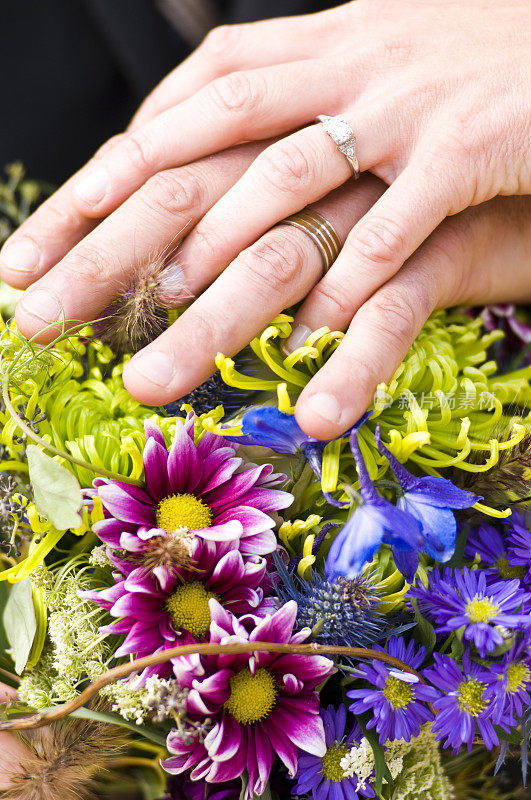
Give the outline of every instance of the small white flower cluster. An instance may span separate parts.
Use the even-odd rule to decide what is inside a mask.
[[[188,690],[179,686],[175,680],[158,678],[156,675],[147,678],[144,685],[139,686],[137,679],[121,681],[105,687],[101,693],[113,702],[112,710],[119,713],[124,719],[133,721],[140,725],[148,718],[158,723],[169,717],[179,724],[185,717]]]
[[[356,777],[358,781],[357,790],[366,788],[366,784],[372,776],[375,765],[374,752],[368,740],[363,736],[359,745],[354,745],[349,751],[341,760],[340,765],[344,772],[344,777]]]
[[[398,757],[403,761],[403,766],[394,783],[391,800],[437,800],[452,800],[455,795],[450,781],[444,772],[441,760],[440,748],[431,729],[431,724],[422,726],[420,735],[412,740],[410,744],[400,743],[406,746]]]
[[[102,609],[79,597],[79,592],[92,587],[92,576],[82,569],[55,576],[42,566],[32,576],[32,582],[42,590],[44,601],[48,608],[48,635],[44,657],[40,659],[37,668],[28,671],[19,687],[19,696],[34,709],[73,699],[77,694],[79,684],[87,679],[93,680],[106,670],[110,652],[104,637],[98,631],[105,615]]]
[[[109,558],[107,545],[103,544],[93,548],[90,554],[89,559],[89,565],[96,567],[100,567],[102,568],[112,566],[112,563]]]
[[[431,724],[422,726],[420,735],[409,742],[404,740],[386,741],[385,746],[385,760],[394,783],[390,800],[452,800],[454,795],[450,781],[444,773],[440,756],[440,749],[431,730]],[[366,788],[367,782],[371,779],[375,765],[374,754],[369,742],[364,736],[359,745],[353,746],[340,762],[345,777],[356,777],[358,781],[357,790]]]

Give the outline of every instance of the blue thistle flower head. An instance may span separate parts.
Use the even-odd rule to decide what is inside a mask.
[[[298,627],[309,627],[314,631],[313,640],[324,644],[369,647],[375,642],[388,636],[389,625],[387,617],[378,611],[380,600],[370,579],[364,576],[358,576],[353,579],[347,579],[341,576],[333,580],[329,580],[320,573],[314,572],[311,581],[303,579],[295,572],[291,573],[280,563],[280,559],[276,556],[277,572],[280,581],[275,587],[276,594],[284,603],[294,599],[298,605],[297,622]]]

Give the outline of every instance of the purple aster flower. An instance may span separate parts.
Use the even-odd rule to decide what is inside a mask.
[[[326,562],[327,577],[332,580],[341,575],[352,579],[360,573],[364,564],[370,560],[383,541],[391,545],[397,566],[409,579],[413,577],[418,559],[418,551],[422,546],[422,533],[418,522],[411,515],[396,507],[379,495],[370,479],[358,442],[357,430],[350,435],[350,444],[356,463],[362,501],[332,543]]]
[[[464,628],[463,637],[466,642],[473,642],[482,658],[504,642],[504,637],[497,625],[511,630],[530,625],[529,613],[517,613],[531,596],[524,591],[519,580],[488,582],[484,570],[469,570],[464,566],[461,570],[445,568],[442,576],[438,569],[433,569],[428,575],[428,587],[420,586],[409,591],[410,596],[419,600],[421,611],[430,615],[437,623],[436,632],[445,633]]]
[[[380,452],[385,455],[400,485],[402,491],[397,500],[397,506],[412,515],[420,524],[424,541],[423,548],[427,555],[440,562],[447,562],[454,554],[457,528],[457,523],[452,509],[461,509],[470,507],[483,498],[457,487],[449,480],[438,477],[418,477],[411,474],[381,442],[379,424],[375,432],[375,441]]]
[[[171,757],[162,764],[169,773],[177,774],[192,768],[191,779],[217,783],[237,778],[246,770],[249,777],[247,797],[264,792],[275,756],[279,756],[292,777],[296,773],[298,749],[322,758],[326,752],[323,721],[319,715],[319,696],[315,688],[334,671],[333,663],[325,657],[261,652],[254,654],[231,654],[182,656],[173,660],[174,672],[179,684],[190,689],[187,699],[187,712],[191,718],[210,718],[212,727],[203,740],[197,736],[182,736],[177,729],[169,734],[167,744]],[[226,644],[253,641],[300,643],[309,637],[310,629],[293,634],[297,611],[296,602],[285,603],[276,613],[261,620],[250,615],[239,619],[225,610],[216,600],[210,600],[211,620],[210,641]]]
[[[525,568],[511,563],[513,555],[509,553],[507,539],[502,538],[501,534],[494,526],[485,523],[471,530],[468,536],[464,556],[472,559],[479,555],[483,564],[489,565],[484,571],[487,581],[491,580],[523,578],[525,574]]]
[[[469,652],[465,651],[461,668],[450,656],[434,653],[435,666],[423,670],[423,676],[445,693],[432,703],[437,711],[432,727],[438,741],[444,740],[443,746],[452,748],[455,754],[464,743],[470,752],[477,732],[481,736],[488,750],[498,745],[499,741],[493,725],[504,721],[493,717],[493,700],[487,697],[488,671],[470,659]]]
[[[345,775],[345,771],[341,764],[342,759],[362,740],[362,733],[357,722],[345,736],[347,712],[343,705],[336,711],[332,705],[325,709],[321,709],[320,713],[324,726],[326,750],[324,757],[303,753],[299,754],[297,774],[296,775],[297,783],[291,791],[296,795],[305,795],[311,791],[313,800],[358,800],[359,796],[366,797],[375,797],[374,791],[370,785],[361,786],[357,776]]]
[[[509,528],[509,532],[507,539],[508,560],[511,568],[518,568],[524,570],[523,581],[528,584],[531,584],[531,532],[526,524],[525,518],[515,510],[513,509],[511,516],[507,520],[507,524]]]
[[[374,659],[371,665],[360,664],[359,673],[373,686],[348,691],[347,696],[356,701],[349,708],[355,714],[362,714],[368,711],[373,715],[367,724],[368,728],[376,728],[380,743],[384,744],[387,740],[403,739],[409,743],[412,736],[420,735],[420,725],[433,720],[433,713],[426,704],[432,702],[439,697],[439,693],[432,687],[421,683],[415,675],[391,667],[380,661]],[[413,640],[406,646],[403,638],[394,636],[389,639],[386,650],[375,644],[374,649],[395,656],[415,669],[419,667],[425,657],[426,649],[420,646],[416,652]]]
[[[514,717],[521,717],[524,709],[531,707],[531,641],[529,637],[524,637],[514,643],[511,648],[504,656],[500,664],[494,663],[490,665],[489,675],[486,680],[488,687],[486,696],[494,700],[495,716],[506,718],[512,717],[512,724],[516,726],[518,721]]]

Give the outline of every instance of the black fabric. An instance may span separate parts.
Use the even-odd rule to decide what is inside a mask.
[[[187,45],[159,13],[153,0],[0,0],[1,31],[0,36],[0,166],[14,160],[23,160],[30,176],[58,184],[78,169],[105,140],[125,127],[133,112],[147,92],[189,53]],[[335,4],[314,0],[218,0],[224,21],[241,22],[282,15],[315,11]]]

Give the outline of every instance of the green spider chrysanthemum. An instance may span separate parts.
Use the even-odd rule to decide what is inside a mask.
[[[496,363],[487,357],[488,347],[504,334],[497,331],[486,333],[482,321],[457,312],[437,311],[428,320],[388,385],[381,383],[375,393],[371,417],[360,431],[360,445],[372,479],[382,478],[389,465],[374,444],[375,425],[380,425],[383,439],[393,454],[402,462],[408,461],[419,472],[434,475],[449,467],[470,472],[486,472],[496,464],[501,452],[514,448],[527,432],[522,417],[508,417],[505,410],[510,403],[516,408],[524,408],[531,399],[531,367],[505,375],[498,375]],[[305,345],[285,358],[280,345],[291,333],[292,317],[282,313],[251,344],[252,349],[270,370],[270,379],[249,377],[237,372],[231,359],[219,354],[216,363],[226,384],[242,388],[278,392],[280,396],[296,396],[336,349],[344,334],[323,328],[309,336]],[[323,466],[323,490],[334,491],[339,483],[355,483],[355,470],[346,439],[330,444],[325,451]]]

